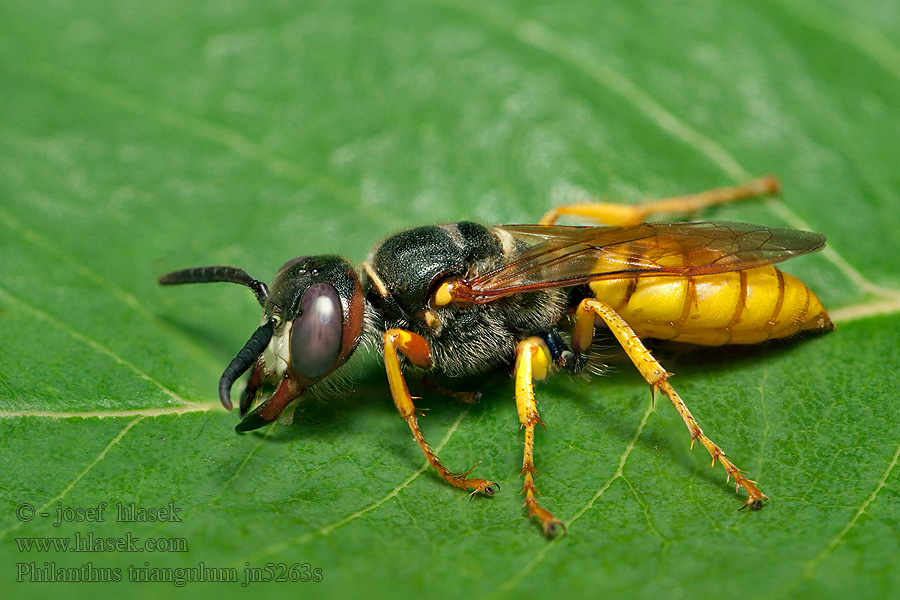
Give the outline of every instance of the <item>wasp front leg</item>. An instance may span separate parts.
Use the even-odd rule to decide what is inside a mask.
[[[705,191],[700,193],[649,201],[633,205],[595,202],[564,205],[555,208],[545,214],[540,221],[540,225],[553,225],[560,216],[566,215],[582,217],[613,226],[626,226],[635,225],[647,220],[652,215],[662,213],[692,213],[709,206],[770,194],[778,194],[781,188],[777,178],[770,176],[764,176],[744,184]]]
[[[393,399],[401,416],[407,423],[429,463],[436,469],[440,476],[454,486],[464,489],[473,489],[472,494],[481,493],[487,496],[493,496],[497,487],[496,483],[484,479],[468,477],[477,464],[464,473],[453,473],[443,465],[425,439],[417,423],[416,409],[401,370],[398,354],[398,350],[417,367],[427,369],[431,367],[431,355],[429,343],[417,334],[400,329],[390,329],[384,333],[384,358],[387,375]]]
[[[595,316],[600,317],[607,325],[641,374],[654,391],[659,390],[671,401],[686,425],[692,438],[692,442],[699,440],[712,456],[712,467],[718,461],[723,465],[729,478],[733,477],[738,488],[742,487],[748,492],[748,498],[744,506],[749,506],[755,509],[761,508],[763,499],[767,498],[726,456],[722,449],[705,435],[683,401],[668,382],[670,374],[666,372],[641,341],[629,325],[607,304],[597,300],[588,298],[581,302],[576,312],[576,322],[573,334],[573,348],[576,353],[583,353],[590,349],[594,330]]]
[[[522,492],[525,496],[525,505],[528,509],[530,517],[537,517],[541,522],[544,533],[549,537],[555,534],[559,528],[565,529],[564,524],[547,510],[540,506],[536,497],[538,492],[533,480],[538,470],[534,467],[533,453],[535,424],[543,424],[538,413],[533,388],[533,380],[541,380],[545,378],[551,359],[546,343],[541,338],[531,337],[518,343],[515,371],[516,375],[515,394],[518,414],[521,425],[525,431],[524,455],[522,473],[525,478]]]

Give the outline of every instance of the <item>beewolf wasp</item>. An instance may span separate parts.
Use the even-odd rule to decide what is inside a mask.
[[[424,438],[403,372],[411,370],[458,378],[512,366],[518,415],[524,432],[523,491],[529,516],[536,517],[549,537],[564,524],[537,501],[533,447],[535,425],[541,424],[532,384],[553,369],[577,374],[588,365],[595,327],[607,327],[650,386],[670,400],[685,423],[693,442],[699,441],[748,495],[744,507],[760,508],[765,496],[702,430],[668,380],[670,376],[640,339],[653,338],[701,345],[752,344],[801,332],[830,330],[834,327],[820,301],[802,282],[770,265],[822,248],[826,237],[817,233],[728,222],[649,223],[644,220],[657,213],[688,213],[710,205],[779,192],[778,180],[768,175],[746,184],[630,206],[599,203],[571,204],[549,211],[538,224],[488,227],[469,221],[413,228],[384,239],[358,269],[337,255],[303,256],[286,262],[269,286],[235,267],[212,266],[178,271],[160,277],[160,285],[227,281],[250,287],[264,310],[263,322],[221,375],[218,390],[221,403],[231,411],[230,390],[238,377],[252,369],[241,398],[239,431],[253,430],[271,422],[312,386],[325,387],[364,340],[381,348],[392,398],[430,464],[451,485],[491,497],[497,489],[495,482],[446,469]],[[602,221],[605,226],[581,227],[555,225],[562,214]],[[274,392],[257,404],[265,385],[274,386]]]

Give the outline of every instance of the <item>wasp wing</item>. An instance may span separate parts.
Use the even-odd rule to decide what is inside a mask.
[[[463,284],[469,300],[478,303],[521,292],[580,284],[595,280],[644,275],[693,276],[740,270],[775,263],[816,250],[825,243],[825,235],[802,231],[728,222],[691,222],[687,223],[647,223],[626,227],[586,227],[521,225],[499,226],[495,229],[512,237],[515,247],[503,265],[489,272],[466,278]]]

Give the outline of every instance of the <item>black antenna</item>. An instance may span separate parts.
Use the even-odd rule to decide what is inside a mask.
[[[220,379],[218,387],[220,400],[223,406],[230,411],[233,407],[230,397],[230,393],[234,382],[253,364],[266,349],[274,333],[275,319],[272,318],[258,328],[233,360],[229,363]]]
[[[260,304],[264,306],[268,296],[268,289],[265,283],[252,278],[247,272],[242,269],[228,266],[209,266],[205,267],[191,268],[169,273],[160,277],[158,281],[160,285],[172,285],[192,283],[225,282],[236,283],[248,287],[252,290]]]

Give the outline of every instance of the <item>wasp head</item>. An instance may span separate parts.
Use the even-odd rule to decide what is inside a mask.
[[[309,388],[336,370],[352,355],[360,340],[363,325],[364,301],[358,277],[350,264],[337,255],[299,257],[287,262],[278,272],[270,286],[255,280],[242,270],[231,267],[206,267],[175,272],[159,278],[160,284],[172,284],[223,281],[238,283],[251,288],[264,309],[263,322],[224,371],[219,383],[219,394],[222,405],[231,410],[230,392],[234,382],[249,368],[255,365],[240,404],[241,421],[236,428],[239,432],[255,429],[276,419],[287,406]],[[273,383],[276,387],[272,395],[248,413],[264,383]]]

